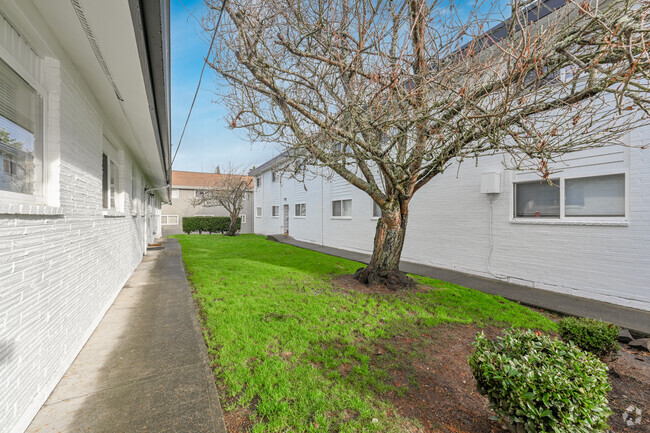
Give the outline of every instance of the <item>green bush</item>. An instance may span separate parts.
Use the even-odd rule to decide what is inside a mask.
[[[572,342],[583,350],[590,352],[598,356],[603,356],[615,353],[619,350],[618,339],[620,328],[610,323],[600,321],[588,318],[582,318],[568,317],[561,320],[558,327],[562,339],[568,342]]]
[[[227,231],[230,225],[230,217],[184,217],[182,223],[183,232],[189,234],[198,231],[200,234],[205,231],[211,234],[214,233],[223,233]],[[241,230],[241,218],[237,218],[237,230]]]
[[[551,432],[562,433],[601,432],[608,427],[606,422],[611,412],[608,406],[607,393],[611,388],[608,382],[607,366],[591,354],[581,350],[573,344],[530,331],[507,331],[504,336],[492,342],[482,333],[478,334],[469,363],[481,394],[487,395],[491,407],[513,432]]]

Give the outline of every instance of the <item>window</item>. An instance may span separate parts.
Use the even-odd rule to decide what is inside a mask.
[[[0,190],[16,193],[33,195],[41,193],[40,182],[42,178],[42,99],[37,91],[7,65],[4,61],[0,60]]]
[[[262,217],[262,207],[256,207],[256,217]]]
[[[586,217],[625,217],[625,174],[608,175],[561,179],[554,179],[551,186],[546,181],[538,182],[531,182],[515,184],[515,218],[528,218],[532,217],[543,218]]]
[[[205,197],[207,195],[207,191],[203,190],[195,190],[194,192],[195,198],[201,199]]]
[[[177,198],[179,198],[179,189],[172,189],[171,194],[172,199]]]
[[[136,167],[135,164],[132,164],[131,183],[131,191],[130,195],[131,201],[131,211],[134,216],[137,212],[137,193],[138,189],[137,184]]]
[[[179,219],[178,215],[162,215],[161,218],[161,224],[164,225],[178,225],[179,223]]]
[[[380,218],[382,213],[381,214],[381,209],[379,205],[375,202],[373,201],[372,217],[375,218]]]
[[[239,217],[241,218],[241,222],[242,224],[246,223],[246,215],[244,214],[240,214]]]
[[[298,217],[306,217],[306,205],[305,203],[301,203],[299,204],[295,204],[295,216]]]
[[[272,216],[274,217],[278,217],[279,215],[279,206],[272,206]]]
[[[116,209],[117,179],[117,165],[104,153],[102,156],[102,195],[103,207],[107,209]]]
[[[332,201],[332,217],[347,217],[351,216],[351,198],[346,200],[340,200]]]
[[[565,216],[572,217],[625,217],[625,174],[618,174],[604,176],[569,179],[565,179]]]
[[[278,172],[274,171],[272,173],[272,182],[277,182],[279,178],[279,176]]]
[[[560,214],[560,191],[558,179],[553,179],[551,185],[546,181],[539,181],[515,184],[515,217],[530,217],[559,218]]]
[[[256,187],[261,187],[262,181],[262,180],[261,176],[257,176],[259,177],[256,177]]]

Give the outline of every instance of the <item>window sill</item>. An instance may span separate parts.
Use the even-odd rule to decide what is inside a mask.
[[[294,216],[294,219],[306,219],[306,216]]]
[[[121,212],[113,210],[104,210],[102,213],[102,215],[106,218],[122,218],[126,216],[124,212]]]
[[[350,216],[332,216],[331,219],[334,220],[350,220],[353,218]]]
[[[63,209],[60,207],[56,207],[40,205],[22,204],[0,204],[0,215],[32,215],[55,216],[59,216],[63,215]]]
[[[536,225],[554,225],[577,226],[604,226],[625,227],[629,226],[629,221],[615,220],[617,221],[595,220],[571,220],[543,219],[513,219],[509,222],[513,224]]]

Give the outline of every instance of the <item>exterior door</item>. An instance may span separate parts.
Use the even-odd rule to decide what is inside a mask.
[[[284,234],[287,235],[289,234],[289,205],[285,204],[283,208],[284,212]]]

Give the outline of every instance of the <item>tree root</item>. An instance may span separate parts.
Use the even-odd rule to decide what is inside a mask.
[[[354,278],[363,283],[369,286],[380,285],[385,285],[390,290],[394,291],[408,289],[412,289],[417,286],[417,282],[408,276],[404,272],[398,271],[380,271],[371,266],[360,268],[355,272]]]

